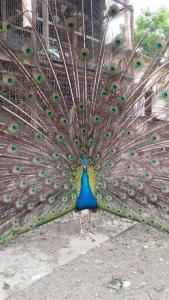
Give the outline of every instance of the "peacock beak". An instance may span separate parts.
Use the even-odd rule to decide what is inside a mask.
[[[83,159],[82,162],[83,169],[86,170],[87,168],[88,160],[87,159]]]

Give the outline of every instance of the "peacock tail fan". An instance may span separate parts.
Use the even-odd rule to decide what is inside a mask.
[[[0,243],[3,243],[21,234],[62,216],[75,209],[99,208],[112,214],[155,227],[162,231],[169,232],[169,199],[169,146],[168,139],[169,135],[167,117],[169,106],[169,63],[164,56],[169,43],[168,39],[155,42],[152,57],[143,57],[139,50],[145,39],[150,27],[136,46],[125,31],[112,38],[112,23],[117,16],[122,15],[133,8],[114,5],[107,7],[105,1],[98,1],[95,5],[93,0],[68,1],[67,6],[58,1],[48,1],[38,1],[39,15],[43,14],[49,24],[49,29],[41,26],[39,20],[32,16],[32,12],[21,7],[7,20],[1,21],[0,38],[1,72],[0,89]],[[143,114],[143,106],[152,113]],[[155,104],[152,110],[152,98]]]

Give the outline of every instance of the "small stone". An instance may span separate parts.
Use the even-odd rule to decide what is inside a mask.
[[[81,283],[81,280],[77,280],[77,283]]]
[[[124,288],[127,288],[131,286],[131,282],[129,281],[124,281],[122,284],[123,289]]]
[[[10,285],[8,283],[4,282],[3,289],[5,290],[9,290],[10,289]]]
[[[117,291],[121,289],[123,285],[121,280],[122,279],[114,278],[109,282],[107,287],[113,290]]]
[[[160,292],[164,290],[164,286],[160,285],[159,286],[153,287],[155,291]]]
[[[146,286],[146,282],[143,281],[140,285],[140,287],[145,287]]]

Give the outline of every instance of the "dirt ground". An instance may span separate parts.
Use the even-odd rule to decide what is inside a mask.
[[[169,237],[168,235],[131,222],[118,219],[104,213],[96,213],[92,218],[92,234],[88,230],[88,215],[83,215],[83,226],[85,233],[84,238],[80,238],[80,234],[79,222],[77,216],[66,217],[61,220],[53,222],[8,244],[7,246],[0,248],[0,300],[62,300],[66,299],[73,300],[92,300],[96,299],[111,300],[169,300]]]

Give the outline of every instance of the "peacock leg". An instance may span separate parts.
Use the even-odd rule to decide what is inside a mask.
[[[88,221],[89,219],[89,225],[88,229],[90,233],[95,234],[95,232],[91,229],[93,229],[92,220],[92,213],[95,213],[93,211],[89,209],[89,216],[88,214],[89,218]]]
[[[78,211],[79,218],[80,228],[80,238],[83,238],[84,240],[84,236],[85,234],[84,233],[82,221],[82,216],[81,211]]]

